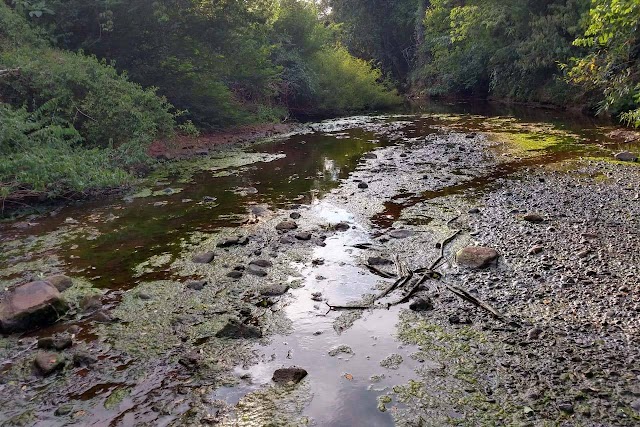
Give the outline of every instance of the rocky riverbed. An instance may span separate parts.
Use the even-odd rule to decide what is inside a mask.
[[[351,118],[306,125],[291,136],[242,147],[234,146],[199,160],[173,163],[148,181],[150,186],[124,198],[74,206],[1,225],[0,281],[4,289],[0,320],[5,335],[0,340],[0,419],[4,425],[313,425],[326,426],[531,425],[631,426],[640,423],[640,168],[633,158],[639,151],[638,143],[622,141],[600,125],[559,125],[555,119],[463,114],[426,114]],[[24,293],[43,297],[23,302]]]

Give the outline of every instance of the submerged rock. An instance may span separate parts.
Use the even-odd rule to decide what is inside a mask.
[[[49,283],[55,287],[60,293],[70,288],[73,284],[71,278],[65,275],[55,275],[45,278],[45,281]]]
[[[63,355],[57,353],[49,352],[42,352],[37,354],[34,360],[34,364],[40,373],[45,376],[49,375],[54,372],[63,368],[65,363],[65,359]]]
[[[215,254],[212,252],[203,252],[205,253],[194,254],[192,258],[192,262],[199,264],[205,264],[209,263],[214,260]]]
[[[287,384],[291,383],[296,384],[298,383],[308,375],[307,371],[301,368],[295,367],[288,368],[284,368],[278,369],[273,373],[272,381],[278,384]]]
[[[401,355],[396,353],[393,353],[381,361],[380,364],[381,366],[386,368],[395,370],[399,369],[400,365],[403,361],[403,359]]]
[[[68,306],[56,288],[48,282],[42,281],[37,281],[18,286],[5,294],[4,298],[0,304],[0,331],[7,333],[23,331],[37,327],[51,324],[56,322],[59,316],[67,312]]]
[[[235,319],[230,319],[226,325],[219,331],[214,335],[218,338],[240,339],[243,338],[262,338],[262,331],[258,327],[251,325],[247,325],[242,323]]]
[[[489,247],[471,246],[462,249],[456,253],[456,260],[457,264],[464,267],[475,269],[479,269],[488,267],[498,259],[499,255],[497,251]]]
[[[614,156],[616,160],[620,161],[629,162],[634,162],[638,161],[638,157],[628,151],[625,151],[618,153]]]
[[[285,220],[276,225],[276,230],[284,231],[297,229],[298,227],[296,222],[292,220]]]

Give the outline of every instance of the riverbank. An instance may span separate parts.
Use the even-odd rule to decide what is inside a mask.
[[[638,311],[637,264],[640,170],[637,163],[611,160],[621,150],[637,152],[640,146],[607,136],[613,129],[589,128],[516,118],[442,114],[346,118],[315,124],[290,137],[212,153],[195,162],[177,161],[167,173],[151,177],[146,188],[123,199],[97,201],[17,223],[1,225],[0,285],[8,289],[58,274],[70,276],[71,287],[61,292],[71,309],[51,327],[1,338],[0,419],[25,424],[84,424],[89,419],[121,426],[139,422],[169,425],[264,425],[415,425],[425,421],[438,425],[526,424],[634,425],[638,420]],[[33,362],[45,350],[62,362],[46,375]],[[71,347],[38,350],[38,343],[48,337],[71,338]],[[293,383],[282,385],[277,370],[294,366],[306,371],[287,371]],[[470,246],[489,248],[465,257],[456,254]]]

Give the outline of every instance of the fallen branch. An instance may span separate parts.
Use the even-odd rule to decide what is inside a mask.
[[[395,274],[386,272],[368,264],[364,264],[364,266],[370,270],[373,273],[384,278],[393,278],[397,277]]]
[[[440,263],[444,258],[444,254],[446,246],[462,232],[462,230],[457,230],[456,232],[442,241],[435,246],[440,249],[440,253],[438,258],[432,263],[428,270],[434,270],[438,267]]]
[[[501,313],[489,304],[472,295],[465,290],[457,286],[448,284],[445,283],[445,287],[453,293],[466,301],[471,303],[483,309],[488,312],[492,315],[497,319],[502,321],[505,323],[516,323],[510,321]]]

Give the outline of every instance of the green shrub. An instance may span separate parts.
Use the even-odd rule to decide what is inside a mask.
[[[366,61],[352,56],[344,47],[327,47],[316,53],[312,59],[310,67],[314,75],[313,80],[315,96],[315,108],[322,114],[341,114],[346,112],[365,111],[380,109],[400,104],[401,100],[400,96],[383,81],[382,72]]]
[[[18,198],[22,195],[42,195],[53,197],[75,193],[85,193],[92,190],[122,186],[131,180],[131,176],[124,170],[116,165],[118,157],[122,154],[119,149],[86,149],[77,145],[83,139],[74,127],[68,124],[55,124],[37,114],[29,113],[25,108],[15,109],[6,104],[0,104],[0,198]]]

